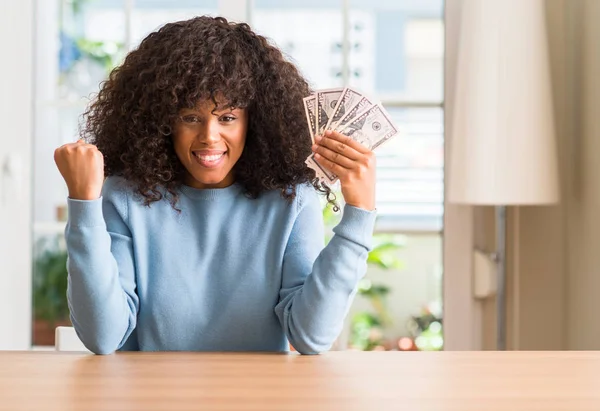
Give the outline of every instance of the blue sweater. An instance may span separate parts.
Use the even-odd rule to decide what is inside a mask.
[[[322,209],[316,190],[307,185],[297,186],[297,197],[291,203],[282,198],[278,191],[268,192],[255,199],[247,198],[238,184],[226,188],[198,190],[185,186],[181,188],[177,212],[164,200],[144,206],[124,179],[112,177],[106,180],[101,199],[90,201],[68,200],[69,218],[65,233],[68,252],[68,298],[72,323],[82,342],[95,354],[108,354],[116,350],[173,351],[288,351],[288,341],[302,354],[315,354],[329,349],[339,333],[360,279],[366,272],[366,263],[376,213],[346,205],[333,237],[325,248]]]

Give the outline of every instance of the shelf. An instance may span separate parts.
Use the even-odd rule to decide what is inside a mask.
[[[33,225],[34,234],[63,234],[66,226],[66,222],[35,222]]]
[[[33,351],[54,351],[56,350],[54,346],[38,346],[34,345],[31,349]]]

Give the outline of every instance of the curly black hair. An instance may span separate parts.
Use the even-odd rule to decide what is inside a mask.
[[[236,182],[240,183],[248,197],[255,198],[265,191],[279,189],[283,198],[290,200],[296,196],[295,185],[309,183],[326,196],[329,203],[337,210],[335,196],[327,186],[320,184],[314,172],[303,163],[311,151],[311,140],[307,129],[302,99],[313,91],[294,65],[286,60],[278,48],[270,44],[266,38],[255,33],[247,24],[228,22],[225,18],[202,16],[188,20],[170,23],[147,36],[138,47],[127,55],[122,65],[113,70],[84,114],[81,135],[84,140],[97,146],[104,156],[106,176],[119,175],[132,183],[146,205],[167,198],[175,209],[178,198],[177,190],[182,184],[185,171],[174,150],[172,131],[182,109],[196,107],[199,101],[209,99],[216,103],[216,94],[225,100],[230,107],[247,108],[249,123],[244,150],[234,169]]]

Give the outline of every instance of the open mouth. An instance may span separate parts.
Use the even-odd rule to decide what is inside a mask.
[[[213,151],[209,152],[197,151],[193,151],[193,155],[197,162],[202,166],[206,168],[213,168],[219,166],[225,158],[226,151],[222,151],[216,152]]]

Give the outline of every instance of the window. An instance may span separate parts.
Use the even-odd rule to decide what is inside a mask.
[[[350,85],[383,102],[401,130],[401,134],[377,152],[379,168],[378,175],[377,207],[379,212],[378,229],[382,231],[417,231],[440,232],[442,228],[443,204],[443,50],[444,40],[442,16],[444,3],[440,0],[357,0],[345,1],[255,0],[251,15],[253,27],[276,43],[299,67],[315,89]]]

